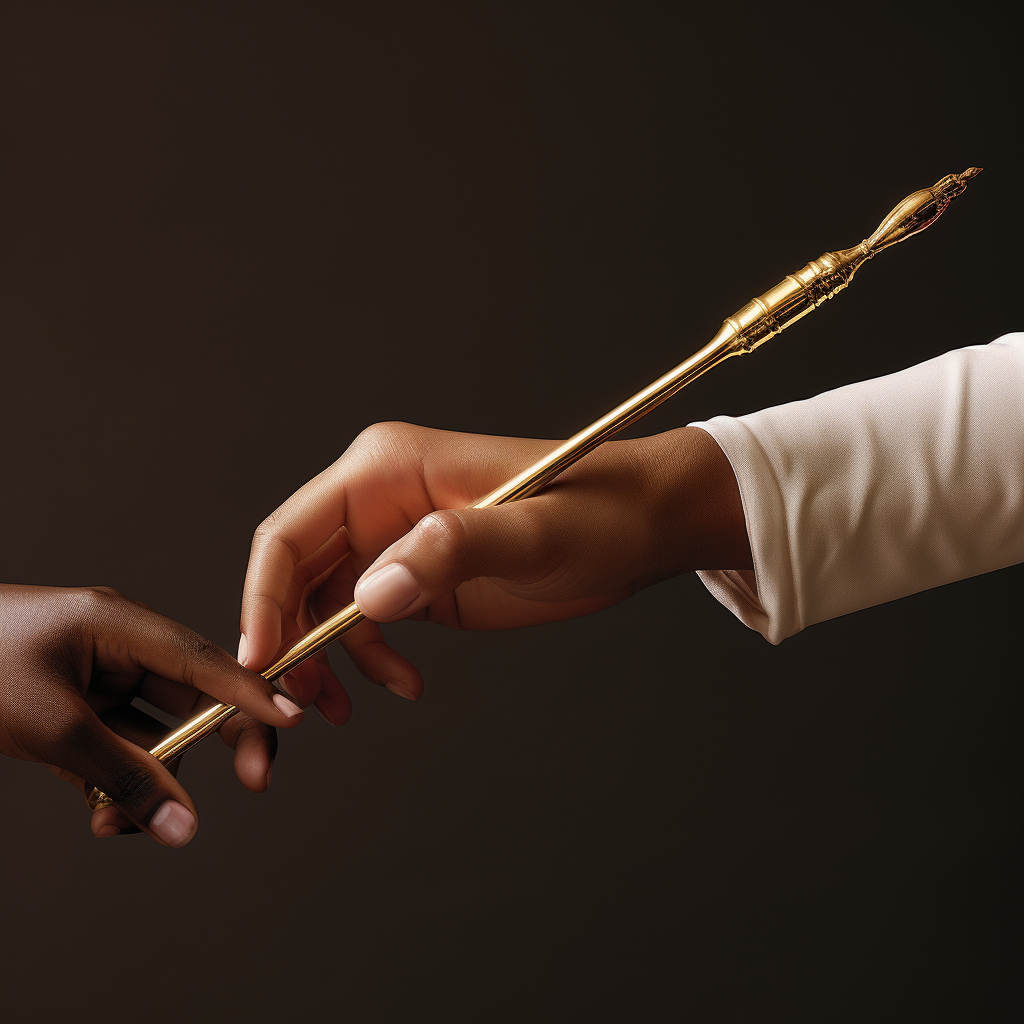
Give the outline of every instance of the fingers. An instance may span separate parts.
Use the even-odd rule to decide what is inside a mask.
[[[261,676],[244,668],[226,652],[205,638],[174,621],[135,604],[113,591],[93,590],[85,592],[88,619],[94,631],[95,655],[99,667],[107,669],[143,668],[168,679],[184,683],[275,727],[292,727],[302,720],[301,709],[281,695]]]
[[[423,681],[417,669],[403,657],[389,647],[379,626],[375,622],[364,621],[342,637],[340,643],[356,667],[365,678],[407,699],[416,700],[423,694]],[[355,579],[347,567],[333,574],[313,596],[311,618],[318,623],[351,603]],[[322,657],[320,696],[316,700],[317,709],[331,724],[341,724],[351,716],[351,701],[330,667],[325,653]]]
[[[50,729],[37,740],[38,752],[44,760],[97,787],[113,798],[119,811],[133,824],[164,845],[179,847],[188,843],[197,830],[198,818],[193,801],[167,768],[141,747],[107,728],[78,695],[65,693],[51,708]],[[94,829],[116,824],[119,820],[116,815],[106,815],[94,824]]]
[[[283,643],[282,621],[295,621],[304,594],[316,579],[348,555],[348,535],[340,526],[344,519],[344,492],[334,495],[327,489],[321,474],[289,499],[278,511],[261,525],[254,537],[244,585],[240,629],[245,647],[245,663],[261,669],[270,663]]]
[[[203,693],[183,683],[148,672],[138,685],[138,698],[176,718],[183,719],[190,717],[198,711],[205,697]]]
[[[219,731],[224,742],[235,750],[234,767],[237,777],[250,792],[264,792],[270,785],[277,748],[276,730],[244,714],[239,714],[228,720]]]
[[[278,680],[278,684],[292,696],[303,707],[314,705],[328,723],[337,726],[345,724],[351,716],[351,702],[347,693],[330,666],[327,654],[323,653],[303,663]]]
[[[324,661],[316,661],[320,682],[320,690],[314,705],[323,718],[331,725],[340,726],[346,723],[352,716],[352,706],[350,697],[327,662],[326,656]]]
[[[113,804],[112,804],[93,812],[90,824],[91,830],[96,837],[109,837],[125,834],[138,834],[141,830]],[[71,772],[54,765],[47,765],[48,769],[59,778],[70,783],[86,797],[92,789],[92,785]]]
[[[347,722],[351,715],[351,703],[347,694],[331,668],[327,652],[323,652],[301,664],[277,681],[279,686],[292,696],[303,708],[314,703],[322,717],[330,724],[339,726]],[[305,591],[296,614],[295,630],[297,635],[306,633],[320,622],[322,609],[329,604],[334,612],[333,601],[325,600],[313,588],[323,580],[317,578]],[[345,573],[340,570],[330,577],[336,585]],[[347,584],[348,598],[344,603],[349,603],[351,596],[351,581]],[[290,641],[283,644],[281,654],[289,645]]]
[[[263,792],[267,788],[277,747],[276,730],[241,711],[224,723],[218,731],[223,741],[235,751],[234,765],[236,774],[244,786],[252,792]],[[143,679],[139,692],[141,698],[154,706],[178,718],[187,718],[211,705],[213,699],[183,684],[150,674]],[[110,720],[109,716],[103,716],[106,725],[149,750],[167,733],[166,727],[147,716],[143,716],[155,726],[155,735],[142,740]],[[129,706],[128,710],[141,714],[138,710]]]
[[[237,777],[248,790],[259,793],[267,790],[271,781],[277,748],[276,730],[240,712],[222,726],[219,733],[224,742],[235,750],[234,767]],[[149,749],[167,732],[165,726],[131,706],[125,706],[117,711],[116,722],[108,715],[106,725],[142,748]],[[90,824],[93,835],[104,838],[135,833],[141,831],[117,803],[94,811]],[[55,773],[75,783],[84,792],[92,786],[63,769],[55,769]],[[166,767],[175,776],[180,757]]]
[[[132,705],[122,705],[101,715],[101,720],[107,728],[145,750],[152,748],[166,733],[166,727],[159,721]],[[90,823],[93,834],[102,838],[120,835],[136,834],[141,831],[115,803],[94,811]],[[180,757],[166,765],[169,772],[176,778],[181,761]],[[77,780],[85,796],[91,789],[91,784],[83,780]],[[196,691],[178,684],[173,684],[195,696]],[[154,706],[161,706],[153,700]]]
[[[360,672],[369,680],[383,686],[397,695],[414,701],[422,697],[424,690],[423,680],[418,670],[406,659],[388,645],[377,622],[367,621],[358,625],[342,637],[340,642]]]
[[[412,615],[450,593],[462,583],[484,575],[525,585],[542,581],[561,561],[559,529],[547,514],[548,500],[540,497],[495,508],[438,511],[424,517],[413,530],[389,547],[368,569],[355,586],[355,599],[362,613],[376,621],[389,622]]]
[[[302,593],[350,551],[347,529],[354,518],[363,546],[372,549],[370,557],[408,529],[412,523],[432,507],[423,485],[421,452],[437,432],[405,423],[376,424],[364,430],[337,462],[297,491],[259,527],[254,537],[245,582],[240,629],[247,639],[249,662],[254,668],[268,665],[286,637],[281,633],[296,617]],[[407,514],[410,506],[417,508],[413,515]]]
[[[94,811],[90,823],[90,828],[94,836],[98,838],[107,838],[116,836],[137,834],[142,831],[114,804],[112,804]]]

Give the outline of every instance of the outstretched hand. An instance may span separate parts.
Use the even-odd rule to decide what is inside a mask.
[[[302,720],[301,710],[220,648],[190,630],[107,588],[67,589],[0,584],[0,753],[47,764],[55,773],[83,790],[93,784],[114,798],[115,804],[93,812],[93,834],[103,837],[140,829],[167,846],[182,846],[194,836],[198,821],[195,805],[171,771],[147,752],[168,729],[130,703],[136,696],[173,716],[187,718],[216,699],[242,709],[220,729],[220,735],[235,751],[234,764],[239,780],[253,792],[267,789],[277,742],[274,727],[292,727]]]
[[[751,560],[738,488],[729,463],[714,440],[699,428],[684,428],[654,437],[605,443],[532,498],[478,511],[466,507],[552,450],[557,442],[453,433],[400,423],[382,423],[365,430],[336,463],[305,485],[261,525],[254,538],[245,585],[241,623],[245,665],[262,669],[306,631],[355,599],[366,618],[340,641],[364,676],[411,700],[422,695],[423,683],[417,668],[388,646],[378,623],[410,618],[462,629],[505,629],[571,618],[600,610],[655,582],[694,568],[749,568]],[[326,719],[340,725],[350,714],[350,701],[323,653],[283,678],[282,685],[304,706],[314,702]]]

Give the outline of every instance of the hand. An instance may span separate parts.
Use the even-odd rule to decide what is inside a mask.
[[[273,726],[292,727],[302,720],[301,710],[274,690],[263,678],[244,669],[229,654],[190,630],[107,588],[71,589],[0,585],[0,753],[46,764],[58,775],[82,789],[94,785],[116,799],[114,805],[94,812],[91,830],[100,837],[141,829],[166,846],[183,846],[194,836],[198,820],[194,803],[169,770],[147,752],[167,731],[166,727],[130,704],[136,695],[169,714],[184,719],[211,702],[205,693],[242,709],[220,729],[222,738],[235,749],[235,771],[245,787],[257,793],[267,789],[277,740]]]
[[[602,609],[655,582],[694,568],[750,568],[751,556],[737,483],[727,460],[712,437],[696,427],[647,438],[605,443],[532,498],[480,511],[466,507],[552,450],[556,442],[452,433],[399,423],[383,423],[364,431],[339,461],[304,486],[259,527],[254,538],[245,585],[241,624],[249,665],[261,669],[317,623],[355,599],[368,619],[340,640],[362,674],[410,700],[422,695],[423,681],[414,666],[387,645],[377,623],[412,617],[462,629],[504,629],[570,618]],[[340,725],[350,714],[349,700],[323,654],[286,675],[281,683],[303,706],[313,702],[328,720]]]

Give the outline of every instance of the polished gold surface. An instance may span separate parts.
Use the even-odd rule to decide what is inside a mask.
[[[473,508],[485,508],[528,497],[547,485],[556,475],[628,425],[639,419],[707,370],[730,357],[750,352],[847,287],[859,267],[881,250],[930,226],[981,169],[972,167],[959,174],[947,175],[933,186],[911,194],[889,213],[873,234],[853,248],[823,254],[726,319],[715,337],[704,347],[637,394],[559,446],[542,459],[474,504]],[[273,681],[322,650],[364,618],[354,602],[301,638],[285,655],[261,674]],[[216,729],[238,710],[230,705],[217,704],[172,732],[151,753],[165,763]],[[94,788],[88,798],[91,806],[102,806],[112,801]]]
[[[216,730],[238,711],[236,707],[227,704],[217,703],[188,720],[169,734],[150,751],[161,763],[168,763],[195,743]],[[87,793],[87,801],[92,809],[100,809],[114,802],[108,795],[94,787]]]

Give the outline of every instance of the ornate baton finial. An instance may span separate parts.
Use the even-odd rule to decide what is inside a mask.
[[[951,200],[963,192],[969,180],[981,172],[981,168],[971,167],[961,173],[948,175],[931,187],[917,191],[898,204],[869,237],[850,249],[825,253],[744,307],[725,321],[714,341],[730,345],[735,354],[752,351],[846,287],[862,264],[882,250],[927,228],[945,211]]]
[[[981,172],[983,168],[971,167],[961,173],[947,175],[930,188],[921,190],[908,197],[895,207],[869,238],[863,243],[867,248],[868,258],[887,247],[927,228],[945,211],[951,200],[965,191],[968,181]]]

